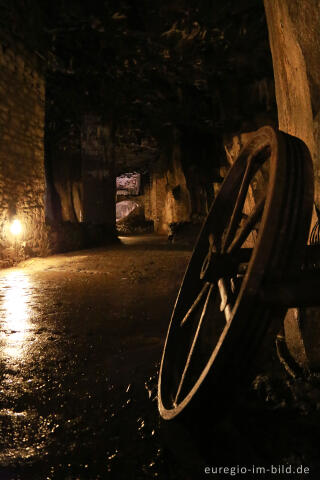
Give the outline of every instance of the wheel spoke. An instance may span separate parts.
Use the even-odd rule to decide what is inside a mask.
[[[237,233],[237,234],[227,250],[227,253],[233,253],[236,249],[240,248],[256,225],[260,219],[262,214],[265,203],[265,196],[260,199],[251,213],[243,226]]]
[[[206,282],[202,288],[196,299],[185,315],[180,324],[180,326],[183,326],[197,306],[201,300],[203,296],[206,292],[210,284],[208,283],[210,282]]]
[[[190,364],[191,358],[193,354],[194,350],[199,334],[200,330],[207,308],[209,301],[213,288],[213,284],[210,284],[209,290],[206,299],[197,328],[187,359],[182,375],[180,381],[177,392],[174,402],[175,405],[177,405],[178,400],[185,378],[186,374]]]
[[[236,202],[226,234],[223,243],[222,251],[226,251],[234,235],[234,234],[238,227],[242,213],[243,207],[248,190],[251,179],[251,170],[253,158],[251,155],[247,162],[246,168],[237,198]]]
[[[224,278],[220,278],[218,281],[218,286],[221,298],[220,310],[221,312],[223,311],[225,315],[226,322],[229,323],[231,319],[232,308],[229,301],[230,293],[227,285]]]

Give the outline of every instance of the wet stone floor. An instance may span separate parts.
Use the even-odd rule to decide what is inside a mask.
[[[250,388],[242,392],[234,392],[228,409],[214,406],[214,391],[212,395],[212,407],[205,412],[195,411],[191,423],[160,422],[156,402],[157,377],[161,352],[172,308],[191,250],[168,242],[164,238],[148,235],[143,237],[126,237],[118,244],[104,248],[29,260],[14,268],[0,271],[0,480],[138,480],[158,478],[162,480],[195,480],[202,478],[230,478],[230,475],[203,475],[205,466],[291,465],[295,467],[302,465],[310,468],[310,475],[295,475],[294,478],[320,478],[320,382],[317,374],[309,378],[289,378],[276,357],[273,366],[258,373]]]
[[[173,478],[158,437],[156,394],[157,373],[162,347],[170,313],[190,251],[168,245],[166,239],[149,236],[145,238],[124,238],[122,244],[101,249],[28,260],[17,267],[0,271],[0,479],[42,480],[49,479],[128,479],[158,478]]]

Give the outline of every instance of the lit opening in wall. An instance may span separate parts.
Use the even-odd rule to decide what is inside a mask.
[[[18,236],[22,231],[22,225],[20,220],[16,218],[16,219],[13,220],[10,226],[10,232],[13,234],[11,235]]]
[[[117,196],[128,196],[132,195],[136,196],[140,194],[141,182],[141,174],[136,172],[131,173],[125,173],[117,177],[116,180]]]
[[[116,203],[116,222],[117,222],[129,216],[134,210],[138,209],[139,205],[138,203],[131,200],[125,200]]]

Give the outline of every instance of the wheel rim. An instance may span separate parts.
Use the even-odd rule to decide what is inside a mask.
[[[256,132],[250,141],[243,149],[224,182],[203,226],[183,280],[172,315],[163,352],[160,369],[158,391],[158,405],[161,416],[165,419],[175,418],[189,403],[209,376],[213,386],[219,386],[236,367],[240,375],[245,364],[259,344],[270,320],[271,313],[259,303],[257,295],[262,282],[279,279],[288,268],[295,269],[300,265],[303,246],[306,241],[311,215],[313,196],[312,166],[308,150],[301,141],[282,133],[277,133],[270,127],[264,127]],[[244,274],[239,273],[242,258],[246,260]],[[262,188],[255,189],[255,183],[259,177]],[[253,209],[249,211],[250,197]],[[259,315],[259,325],[255,320]]]

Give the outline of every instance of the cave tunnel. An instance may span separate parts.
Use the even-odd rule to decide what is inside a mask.
[[[319,478],[320,396],[319,311],[319,150],[320,6],[312,0],[273,0],[167,0],[148,2],[141,0],[110,0],[38,2],[34,0],[0,0],[0,480],[66,480],[129,479],[194,480],[211,477]]]

